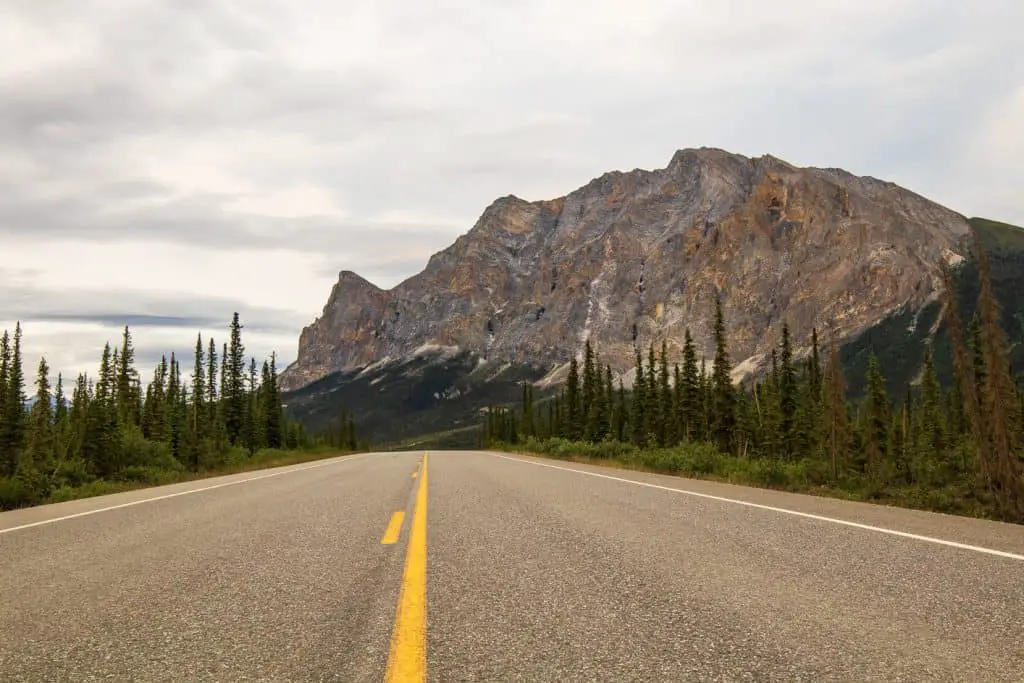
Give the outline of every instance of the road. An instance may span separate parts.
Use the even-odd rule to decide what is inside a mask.
[[[0,514],[0,677],[3,681],[179,680],[357,681],[722,681],[1024,680],[1024,527],[664,476],[501,454],[433,452],[359,455]]]

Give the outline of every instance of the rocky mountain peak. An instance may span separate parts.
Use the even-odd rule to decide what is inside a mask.
[[[530,362],[550,369],[564,363],[590,338],[617,372],[632,365],[635,347],[667,340],[670,354],[677,357],[687,327],[704,353],[711,354],[709,322],[715,296],[722,298],[730,332],[730,351],[740,376],[757,368],[778,338],[782,320],[788,321],[796,344],[806,346],[815,327],[823,339],[849,337],[899,309],[922,305],[939,291],[938,263],[962,251],[962,239],[970,229],[962,216],[895,185],[838,170],[797,167],[768,154],[754,159],[715,148],[679,149],[664,169],[607,172],[562,198],[531,202],[509,194],[490,203],[471,230],[431,258],[425,270],[388,291],[380,290],[353,273],[342,271],[321,317],[302,332],[298,360],[282,375],[285,388],[296,388],[330,372],[361,367],[380,360],[405,358],[424,345],[455,347],[501,362]]]

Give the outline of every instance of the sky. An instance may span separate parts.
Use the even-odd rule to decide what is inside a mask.
[[[943,0],[558,0],[375,0],[6,0],[0,11],[0,330],[22,321],[27,376],[43,354],[56,374],[95,373],[102,347],[130,323],[144,376],[161,354],[176,350],[188,367],[197,332],[222,342],[233,311],[241,313],[247,350],[260,359],[276,351],[282,367],[295,358],[299,331],[319,315],[340,270],[353,270],[384,288],[422,270],[429,257],[468,230],[491,200],[511,193],[530,200],[560,197],[610,169],[663,168],[678,148],[710,146],[748,155],[772,154],[797,165],[838,167],[898,183],[963,213],[1024,224],[1024,53],[1019,44],[1024,2],[1003,0],[968,3]]]

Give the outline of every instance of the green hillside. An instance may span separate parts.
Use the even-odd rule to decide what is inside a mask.
[[[451,357],[428,354],[400,363],[386,365],[368,372],[335,373],[284,397],[287,414],[302,422],[307,429],[314,433],[324,430],[344,411],[351,413],[360,433],[382,448],[414,443],[416,437],[428,434],[434,435],[428,445],[449,447],[474,446],[477,442],[476,431],[464,429],[479,425],[481,410],[490,405],[514,402],[521,396],[521,381],[539,379],[545,371],[526,365],[498,365],[480,362],[479,358],[467,352]]]
[[[906,311],[893,316],[867,331],[844,346],[841,353],[847,373],[850,395],[856,397],[862,396],[868,359],[873,351],[887,374],[888,389],[893,397],[903,397],[908,384],[916,378],[922,366],[926,340],[940,312],[939,303],[933,303],[918,312]],[[978,235],[989,258],[993,287],[1003,309],[1002,324],[1012,346],[1010,356],[1016,376],[1024,379],[1024,319],[1024,229],[1004,223],[973,217],[969,222]],[[966,325],[976,310],[979,288],[977,266],[972,257],[955,270],[955,279],[962,316]],[[945,384],[952,380],[952,354],[944,330],[940,327],[934,339],[935,360],[940,380]]]

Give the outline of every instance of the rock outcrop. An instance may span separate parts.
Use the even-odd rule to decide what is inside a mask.
[[[711,356],[710,324],[715,297],[722,298],[737,377],[758,369],[779,337],[782,320],[788,321],[797,347],[808,345],[813,327],[823,339],[850,337],[898,310],[922,306],[940,291],[939,264],[962,255],[969,227],[964,217],[894,184],[833,169],[799,168],[771,156],[752,159],[712,148],[679,150],[665,169],[607,173],[561,199],[529,202],[510,195],[492,202],[469,232],[432,257],[423,272],[386,291],[347,271],[341,273],[321,316],[300,334],[298,359],[282,375],[282,387],[294,390],[330,373],[408,357],[426,346],[456,347],[490,360],[533,363],[553,370],[551,379],[588,338],[617,372],[631,368],[635,345],[668,342],[670,356],[678,357],[685,328],[689,327],[701,351]]]

